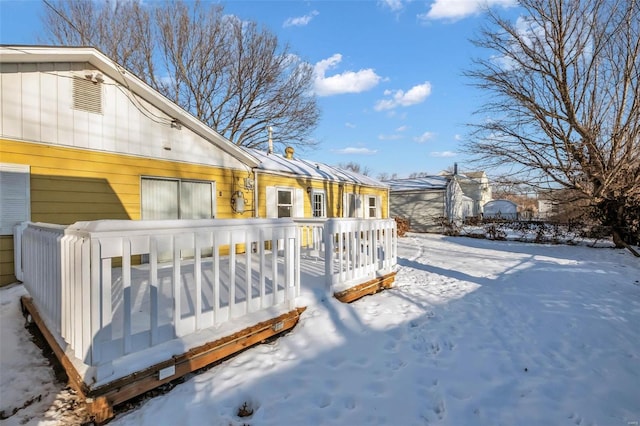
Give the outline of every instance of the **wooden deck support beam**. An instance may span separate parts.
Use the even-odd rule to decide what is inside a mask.
[[[262,322],[220,339],[197,347],[160,363],[95,388],[90,388],[84,381],[69,358],[46,327],[30,296],[22,296],[21,301],[23,315],[30,315],[67,374],[70,386],[84,398],[89,413],[94,421],[99,424],[108,420],[114,416],[114,406],[137,396],[145,392],[235,354],[256,344],[293,328],[306,308],[298,308],[275,318]],[[161,372],[169,370],[174,373],[160,379]]]
[[[388,274],[381,276],[339,292],[334,293],[335,298],[344,303],[350,303],[367,295],[374,294],[388,288],[391,288],[395,279],[396,271]]]

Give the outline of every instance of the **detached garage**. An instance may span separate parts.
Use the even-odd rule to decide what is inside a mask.
[[[473,200],[463,194],[462,190],[457,180],[440,176],[429,176],[420,178],[400,179],[384,182],[390,185],[390,216],[404,218],[410,220],[410,232],[442,232],[442,219],[445,218],[449,221],[458,222],[473,214]]]

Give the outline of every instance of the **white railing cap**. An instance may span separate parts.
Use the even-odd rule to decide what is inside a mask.
[[[249,219],[197,219],[189,220],[185,219],[175,220],[108,220],[86,221],[77,222],[67,227],[68,230],[75,231],[92,233],[105,232],[166,230],[177,229],[182,229],[230,227],[234,228],[260,225],[281,226],[294,226],[293,220],[286,218],[272,219],[256,218]]]

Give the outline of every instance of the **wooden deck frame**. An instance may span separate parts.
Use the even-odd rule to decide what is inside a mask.
[[[361,284],[354,286],[342,291],[333,293],[335,298],[344,303],[350,303],[365,296],[374,294],[386,289],[391,288],[395,278],[396,272],[391,272],[391,273],[378,277]]]
[[[87,410],[93,421],[99,425],[114,417],[114,406],[131,399],[152,389],[240,352],[271,337],[281,334],[293,328],[306,308],[298,308],[272,319],[264,321],[225,337],[194,348],[182,354],[114,381],[92,389],[85,383],[77,370],[45,325],[31,297],[21,296],[22,313],[26,317],[30,315],[68,376],[69,384],[85,400]],[[174,373],[160,380],[159,375],[168,370]]]

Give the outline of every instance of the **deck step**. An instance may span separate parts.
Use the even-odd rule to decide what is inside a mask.
[[[335,298],[344,303],[350,303],[359,299],[365,296],[374,294],[386,289],[391,288],[395,279],[396,271],[388,274],[378,277],[361,284],[354,286],[342,291],[333,293]]]

